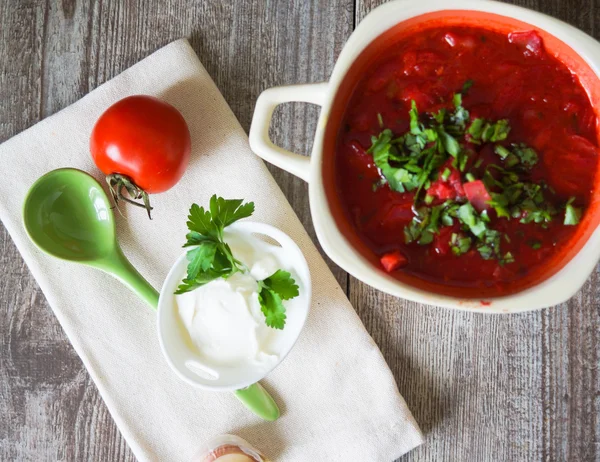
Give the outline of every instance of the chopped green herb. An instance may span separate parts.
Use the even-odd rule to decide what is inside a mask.
[[[566,204],[565,208],[565,212],[564,225],[577,225],[580,221],[582,213],[581,209],[577,208],[572,205],[576,197],[571,197]]]
[[[445,131],[441,126],[438,131],[439,138],[444,149],[448,153],[453,157],[457,157],[461,149],[460,145],[456,139]]]
[[[455,93],[453,96],[453,102],[455,106],[455,108],[461,107],[462,105],[462,97],[461,93]]]
[[[535,223],[544,225],[552,221],[552,217],[556,214],[556,210],[549,204],[544,204],[538,205],[531,198],[527,198],[518,206],[522,211],[522,217],[520,221],[522,223]]]
[[[509,252],[506,252],[503,258],[500,260],[501,264],[505,264],[514,263],[515,260],[513,255]]]
[[[494,258],[498,258],[500,254],[500,245],[501,233],[495,230],[489,229],[481,238],[480,242],[477,247],[477,251],[478,250],[483,259],[488,260]]]
[[[496,193],[492,192],[491,194],[492,200],[488,203],[495,209],[496,213],[499,218],[510,218],[510,214],[508,208],[509,202],[504,194]]]
[[[394,136],[391,130],[385,129],[382,114],[377,115],[382,132],[372,138],[372,145],[368,150],[381,174],[382,179],[373,185],[374,190],[387,183],[394,192],[413,192],[415,216],[404,229],[405,242],[428,246],[443,226],[455,226],[457,218],[462,230],[453,234],[450,243],[453,254],[461,255],[476,247],[483,259],[495,259],[501,264],[513,263],[516,259],[511,252],[501,253],[501,242],[511,243],[509,236],[491,228],[494,219],[518,220],[522,223],[536,223],[544,228],[559,213],[543,195],[552,189],[541,181],[538,185],[529,181],[528,171],[539,162],[539,157],[534,149],[522,143],[499,144],[507,139],[511,129],[507,119],[493,121],[480,118],[471,119],[469,112],[463,105],[463,94],[474,84],[470,80],[464,83],[462,92],[452,95],[453,108],[441,108],[437,112],[419,114],[416,102],[412,100],[409,112],[410,130],[400,136]],[[429,192],[433,181],[449,181],[452,169],[444,166],[451,160],[451,166],[458,170],[466,181],[472,182],[480,177],[491,197],[489,204],[494,210],[490,216],[487,209],[480,213],[462,196],[435,206],[437,193]],[[493,142],[493,150],[499,158],[498,164],[486,163],[485,170],[479,170],[485,159],[470,147],[471,143],[480,145]],[[572,205],[574,198],[565,205],[565,224],[578,224],[582,211]],[[474,159],[474,170],[464,173],[469,159]]]
[[[464,254],[468,252],[471,248],[472,240],[470,237],[460,234],[453,233],[451,237],[450,243],[451,249],[454,255],[459,256]]]
[[[467,132],[471,137],[474,140],[480,140],[483,132],[484,123],[484,119],[479,118],[475,118],[469,127],[467,131]]]
[[[409,111],[410,123],[410,133],[414,135],[418,135],[422,133],[422,128],[419,123],[419,115],[416,103],[413,99],[411,102],[411,110]]]
[[[417,175],[403,168],[393,167],[390,163],[390,157],[395,148],[391,143],[393,135],[390,129],[386,129],[377,137],[372,137],[372,145],[367,152],[372,154],[375,164],[380,170],[392,190],[400,192],[411,191],[417,187]]]
[[[504,160],[510,155],[511,155],[510,151],[503,146],[501,145],[495,145],[495,153],[497,154]]]
[[[460,204],[450,201],[446,201],[443,205],[443,209],[440,216],[441,216],[440,220],[444,226],[452,226],[454,222],[453,219],[457,217],[458,210],[460,206]]]
[[[471,141],[476,143],[487,142],[495,142],[502,141],[506,139],[510,130],[508,120],[504,119],[493,122],[486,121],[485,119],[477,118],[472,123],[467,131],[467,132],[471,137]]]
[[[387,184],[387,180],[384,178],[380,178],[380,179],[373,183],[372,188],[373,192],[375,192],[386,184]]]
[[[463,85],[462,89],[462,93],[465,93],[473,86],[474,82],[473,80],[469,79]]]
[[[513,153],[517,156],[519,160],[525,167],[530,168],[537,164],[538,160],[538,156],[535,150],[522,143],[517,144],[513,144],[512,147]]]
[[[509,168],[516,166],[520,162],[518,157],[515,155],[511,153],[510,153],[508,157],[505,160],[505,165]]]
[[[466,225],[471,232],[477,237],[481,237],[485,232],[487,228],[486,224],[478,215],[474,208],[470,203],[466,203],[459,207],[457,214],[462,223]]]
[[[542,244],[540,241],[536,240],[531,240],[533,241],[528,242],[528,244],[532,249],[537,250],[541,248]]]

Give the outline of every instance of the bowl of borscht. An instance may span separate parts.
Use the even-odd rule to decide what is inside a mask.
[[[258,99],[250,134],[250,146],[261,157],[308,182],[312,219],[320,244],[333,261],[358,279],[384,292],[418,302],[480,312],[510,313],[548,307],[565,301],[579,290],[600,260],[599,124],[600,102],[600,43],[579,30],[546,15],[504,3],[475,0],[456,0],[449,9],[447,2],[398,0],[377,7],[359,24],[341,52],[329,82],[266,89]],[[322,106],[311,157],[298,155],[274,145],[269,138],[269,125],[276,105],[290,101],[308,102]]]

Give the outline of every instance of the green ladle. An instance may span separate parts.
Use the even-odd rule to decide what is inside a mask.
[[[26,231],[33,243],[44,252],[61,259],[84,264],[101,270],[113,276],[127,286],[151,307],[156,311],[160,294],[140,275],[123,254],[116,237],[115,221],[110,202],[101,186],[93,177],[82,171],[70,168],[65,168],[52,171],[39,178],[28,191],[23,208],[23,218]],[[269,421],[276,420],[279,416],[279,409],[270,395],[258,383],[234,393],[242,403],[258,416]]]

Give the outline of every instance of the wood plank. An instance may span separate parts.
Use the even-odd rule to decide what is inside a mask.
[[[402,457],[402,461],[467,460],[485,461],[540,460],[600,461],[600,403],[597,398],[600,388],[599,360],[600,342],[600,277],[597,270],[578,295],[567,303],[544,311],[504,317],[455,312],[408,302],[385,296],[352,278],[350,282],[350,299],[392,368],[401,393],[426,433],[426,444]],[[510,2],[541,11],[569,22],[597,38],[600,34],[600,10],[593,0],[518,0]],[[356,22],[383,1],[373,0],[357,0]]]
[[[116,0],[44,2],[25,1],[0,3],[0,142],[75,101],[91,90],[170,41],[186,36],[247,131],[256,99],[261,90],[277,85],[325,80],[331,71],[336,57],[352,27],[353,0],[334,0],[324,6],[318,1],[217,1],[197,2],[190,0],[121,2]],[[133,461],[134,457],[116,428],[88,375],[70,345],[4,228],[0,226],[2,282],[0,286],[0,327],[5,334],[0,341],[0,460],[88,460]],[[289,104],[278,112],[274,121],[274,140],[283,146],[301,153],[309,152],[318,112],[315,108]],[[272,169],[280,186],[314,239],[308,208],[307,187],[302,181],[276,169]],[[345,273],[331,265],[344,289],[347,281]]]
[[[94,433],[93,428],[115,428],[111,418],[104,410],[104,405],[98,402],[97,392],[38,288],[5,230],[2,226],[0,236],[0,265],[3,269],[0,290],[0,328],[3,334],[0,339],[0,413],[2,420],[0,427],[0,460],[73,460],[75,448],[86,443]],[[48,114],[55,104],[63,104],[58,100],[71,92],[56,82],[51,86],[46,79],[46,68],[55,64],[46,60],[48,45],[47,34],[56,32],[46,5],[36,2],[1,2],[0,7],[0,57],[0,140],[7,139]],[[91,394],[96,400],[79,412],[83,397]],[[96,415],[94,427],[89,426],[81,418]],[[49,97],[48,90],[58,89],[57,96]],[[104,452],[104,445],[100,444],[97,449]],[[102,443],[107,443],[106,438],[99,438]],[[115,434],[111,440],[119,441]]]

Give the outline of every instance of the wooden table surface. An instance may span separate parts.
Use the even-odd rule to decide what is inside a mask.
[[[600,460],[600,275],[597,269],[581,291],[570,302],[539,312],[508,316],[489,316],[458,312],[397,300],[364,285],[329,263],[393,371],[400,391],[426,435],[426,443],[401,459],[407,461],[589,461]],[[0,142],[68,105],[165,44],[186,35],[192,45],[244,127],[248,130],[256,98],[263,89],[277,85],[327,80],[340,50],[356,24],[380,2],[373,0],[258,0],[254,1],[118,0],[77,1],[0,0]],[[134,461],[133,456],[112,420],[89,377],[4,228],[0,226],[0,461]],[[304,105],[288,105],[278,110],[274,124],[276,142],[298,152],[309,152],[318,109]],[[600,5],[597,0],[515,0],[517,4],[551,14],[600,39]],[[270,168],[293,207],[314,239],[305,183],[277,169]],[[10,174],[10,166],[3,166],[3,175]]]

